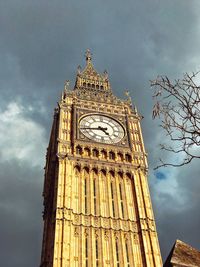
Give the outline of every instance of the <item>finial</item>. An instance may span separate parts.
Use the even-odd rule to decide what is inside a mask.
[[[126,98],[127,96],[127,100],[131,105],[131,98],[130,93],[127,89],[125,92]]]
[[[64,89],[66,90],[70,89],[69,88],[70,81],[68,80],[66,80],[64,84]]]
[[[82,73],[81,72],[81,68],[82,69],[80,65],[79,65],[77,69],[78,74]]]
[[[91,61],[92,57],[92,55],[89,49],[87,49],[85,53],[86,61],[89,62]]]
[[[127,89],[125,92],[125,95],[128,97],[130,97],[130,93]]]
[[[107,70],[104,70],[104,75],[105,79],[108,79],[108,74]]]

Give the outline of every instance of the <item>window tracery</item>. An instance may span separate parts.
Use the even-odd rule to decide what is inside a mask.
[[[131,163],[132,159],[131,155],[127,153],[126,155],[125,153],[125,158],[126,162],[127,162]]]
[[[115,153],[112,151],[110,151],[109,154],[109,159],[111,160],[115,160]]]
[[[82,150],[81,146],[78,145],[76,148],[76,154],[78,155],[82,155]]]
[[[129,248],[128,241],[129,240],[125,239],[125,245],[126,253],[127,267],[130,267],[130,263],[129,252]]]
[[[103,159],[106,159],[107,157],[107,152],[104,150],[102,150],[101,153]]]
[[[123,154],[119,152],[117,155],[118,156],[118,160],[123,161]]]
[[[99,153],[100,152],[96,149],[93,149],[92,152],[93,157],[98,157]]]
[[[119,254],[119,249],[118,238],[116,238],[115,243],[116,255],[116,259],[117,267],[120,267],[120,263]]]
[[[85,149],[84,147],[84,152],[85,156],[90,156],[90,149],[86,147]]]

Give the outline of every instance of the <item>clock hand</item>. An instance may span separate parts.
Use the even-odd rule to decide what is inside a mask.
[[[103,132],[107,135],[109,135],[109,133],[102,129]]]
[[[107,127],[104,127],[98,126],[99,129],[103,131],[106,131],[107,129]]]
[[[107,135],[109,135],[109,133],[105,131],[102,131]]]
[[[99,130],[106,131],[107,130],[106,126],[105,128],[100,126],[96,127],[89,127],[79,128],[82,129],[86,129],[95,130]]]
[[[106,127],[104,128],[100,126],[98,128],[103,131],[106,135],[109,135],[109,133],[105,131],[108,129]]]
[[[98,127],[83,127],[85,128],[81,128],[79,129],[84,129],[97,130],[102,130]]]
[[[110,135],[109,134],[107,131],[106,133],[107,127],[103,127],[99,126],[97,127],[89,127],[79,128],[81,129],[88,130],[86,129],[93,130],[99,130],[103,131],[106,135]]]

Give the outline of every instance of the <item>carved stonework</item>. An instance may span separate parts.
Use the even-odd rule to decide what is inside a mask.
[[[84,235],[87,237],[89,235],[89,231],[86,227],[84,230]]]
[[[74,234],[75,237],[78,237],[79,236],[79,232],[77,227],[75,227]]]
[[[104,236],[105,240],[108,240],[109,238],[109,233],[106,229],[104,232]]]
[[[136,107],[132,108],[130,94],[126,91],[126,99],[120,99],[113,94],[107,71],[101,74],[96,71],[93,65],[91,52],[87,50],[85,56],[87,65],[83,68],[78,67],[75,85],[71,91],[69,81],[65,81],[63,93],[56,109],[55,109],[51,135],[46,157],[44,189],[44,230],[41,263],[40,267],[83,266],[136,266],[161,267],[162,265],[151,203],[148,191],[147,176],[148,165],[140,125],[141,116],[137,112]],[[93,122],[93,133],[91,126]],[[87,135],[85,131],[89,131]]]
[[[94,225],[95,227],[99,227],[100,226],[100,222],[99,218],[94,218]]]
[[[89,216],[85,216],[84,219],[84,224],[87,226],[91,225],[90,224],[90,217]]]
[[[95,230],[95,236],[98,240],[99,236],[99,231],[97,230]]]
[[[138,236],[139,235],[135,234],[133,235],[134,243],[137,244],[139,243]]]

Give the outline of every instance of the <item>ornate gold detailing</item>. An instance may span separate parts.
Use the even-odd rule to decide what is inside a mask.
[[[78,225],[80,224],[80,218],[79,220],[80,216],[79,215],[75,215],[74,218],[74,223]]]
[[[127,220],[119,218],[114,218],[108,217],[110,218],[99,216],[90,215],[78,214],[75,213],[71,210],[66,208],[64,209],[57,209],[57,215],[56,219],[61,220],[65,219],[66,220],[70,222],[75,226],[81,226],[99,228],[108,229],[112,229],[117,231],[132,232],[138,232],[138,229],[137,222],[129,219]]]
[[[139,235],[135,234],[133,235],[134,243],[137,244],[139,243],[138,236]]]
[[[86,226],[90,226],[91,224],[90,220],[90,216],[84,216],[84,223],[82,223]]]
[[[82,69],[80,65],[77,67],[77,73],[80,74],[81,74],[81,71]]]
[[[74,232],[74,236],[78,237],[79,236],[78,227],[75,227]]]
[[[69,90],[70,81],[68,80],[66,80],[64,84],[64,88],[65,90]]]
[[[99,227],[100,225],[100,219],[97,217],[95,217],[94,220],[94,225],[95,227]]]
[[[115,239],[118,240],[119,239],[119,235],[117,231],[115,231],[114,234]]]
[[[87,88],[87,90],[94,89],[98,91],[105,91],[110,90],[110,85],[108,80],[108,76],[107,72],[104,72],[104,74],[100,74],[95,70],[93,65],[92,62],[92,57],[91,53],[89,49],[88,48],[85,54],[86,60],[86,67],[85,67],[82,72],[80,65],[78,68],[78,72],[76,82],[76,88],[80,89]]]
[[[67,157],[67,153],[64,153],[60,152],[62,153],[57,153],[57,157],[60,159],[58,160],[62,160],[66,158]]]
[[[109,233],[106,229],[104,232],[104,236],[105,240],[108,240],[109,238]]]
[[[86,237],[90,234],[89,233],[88,228],[85,228],[84,233]]]
[[[92,55],[89,49],[87,49],[85,53],[86,61],[88,61],[86,62],[91,61],[92,57]]]
[[[125,91],[125,95],[127,98],[126,102],[127,100],[127,104],[128,102],[132,107],[132,101],[130,96],[130,92],[127,90]]]
[[[95,230],[95,237],[98,238],[99,238],[99,231],[97,230]]]
[[[64,93],[63,98],[61,101],[62,107],[64,108],[66,104],[66,98],[71,98],[74,104],[78,104],[79,99],[80,100],[91,101],[97,101],[98,103],[114,105],[118,105],[119,106],[118,111],[121,112],[124,105],[130,107],[130,101],[126,99],[122,100],[113,95],[111,89],[107,91],[102,91],[98,89],[92,88],[88,89],[87,87],[75,87],[74,90],[70,90],[68,89],[64,90]],[[105,110],[100,107],[96,110],[100,111],[104,111]],[[132,116],[136,116],[136,114],[137,113],[133,112]],[[138,117],[133,117],[136,118]]]

